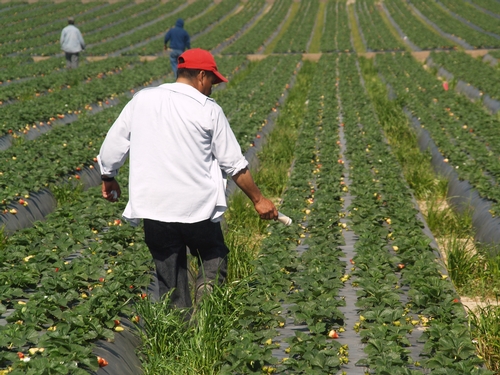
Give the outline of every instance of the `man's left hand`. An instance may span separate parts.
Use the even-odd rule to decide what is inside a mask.
[[[115,180],[111,180],[113,181],[103,181],[102,184],[102,194],[103,198],[111,202],[116,202],[121,195],[121,190],[119,185],[117,181]]]

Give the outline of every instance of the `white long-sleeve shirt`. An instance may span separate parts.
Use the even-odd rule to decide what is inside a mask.
[[[130,155],[129,200],[123,215],[127,220],[134,220],[144,218],[167,222],[192,223],[210,219],[217,222],[226,208],[222,171],[233,176],[246,167],[248,163],[244,156],[222,109],[216,102],[189,85],[181,83],[174,83],[141,90],[125,107],[109,131],[102,145],[98,159],[102,175],[114,176]]]
[[[77,53],[85,49],[85,45],[83,37],[81,33],[77,27],[70,24],[63,29],[61,33],[60,40],[61,48],[64,52],[73,53]]]

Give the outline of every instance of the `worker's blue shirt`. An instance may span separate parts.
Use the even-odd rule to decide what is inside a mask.
[[[184,51],[185,50],[190,48],[190,37],[186,30],[183,29],[184,23],[183,19],[178,19],[176,23],[175,27],[171,28],[166,34],[164,39],[164,43],[166,46],[169,41],[170,43],[170,48]]]

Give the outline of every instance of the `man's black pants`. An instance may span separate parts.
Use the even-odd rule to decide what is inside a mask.
[[[196,282],[196,290],[206,284],[220,284],[225,280],[227,273],[227,255],[229,251],[225,244],[220,224],[207,220],[195,223],[167,223],[148,219],[144,219],[145,240],[154,260],[158,277],[160,297],[173,289],[171,296],[171,303],[175,306],[181,308],[192,306],[188,277],[187,252],[186,247],[190,249],[191,254],[197,257],[200,266]]]

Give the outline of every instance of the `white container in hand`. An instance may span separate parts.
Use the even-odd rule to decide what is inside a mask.
[[[278,212],[278,218],[277,220],[283,224],[288,226],[292,224],[292,219],[289,217],[285,215],[280,212]]]

